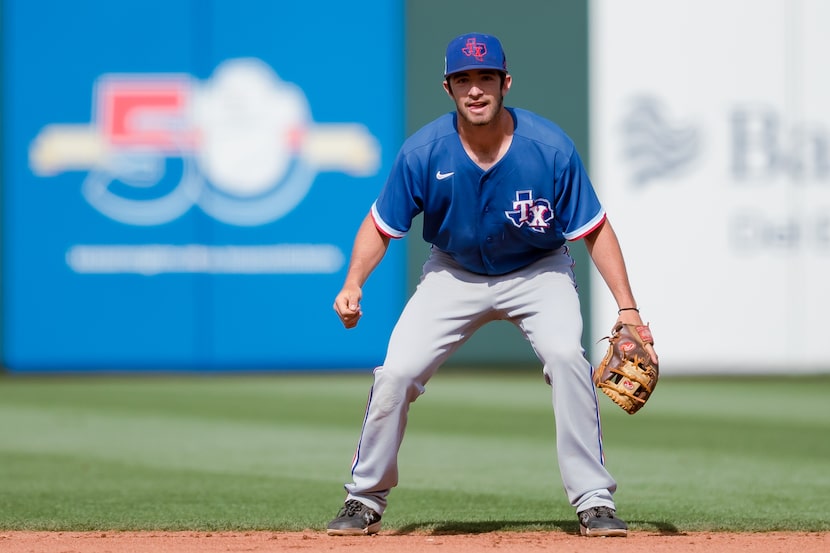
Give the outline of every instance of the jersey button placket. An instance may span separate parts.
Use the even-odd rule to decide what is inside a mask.
[[[481,205],[481,217],[480,221],[483,238],[482,249],[482,257],[485,264],[489,269],[493,269],[494,265],[493,261],[494,245],[496,241],[496,237],[493,233],[497,226],[494,220],[494,212],[491,208],[492,199],[490,196],[493,192],[487,188],[493,183],[487,182],[491,180],[491,172],[485,172],[482,176],[479,183],[480,187],[482,204]]]

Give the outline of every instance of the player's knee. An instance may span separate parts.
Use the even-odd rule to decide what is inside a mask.
[[[389,408],[394,408],[394,405],[414,402],[425,390],[423,383],[406,371],[392,370],[381,367],[375,370],[375,375],[374,394],[378,395],[382,398],[381,401],[388,404]]]
[[[540,351],[540,357],[544,365],[544,375],[549,384],[552,377],[552,372],[559,370],[571,370],[584,367],[587,362],[580,344],[574,347],[552,346],[546,347],[544,351]]]

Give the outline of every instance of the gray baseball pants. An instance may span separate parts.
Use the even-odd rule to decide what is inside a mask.
[[[392,333],[383,365],[376,368],[361,435],[352,467],[353,482],[346,484],[347,499],[357,499],[382,514],[386,508],[389,491],[398,484],[397,457],[404,435],[409,407],[425,390],[425,385],[444,361],[482,325],[495,320],[509,320],[523,332],[543,365],[545,379],[551,386],[556,428],[557,457],[563,484],[569,501],[578,511],[597,506],[615,507],[612,497],[617,485],[604,466],[597,395],[592,379],[592,368],[581,345],[582,323],[579,301],[573,274],[573,261],[565,246],[548,256],[520,270],[501,276],[480,275],[464,270],[447,254],[434,247],[424,267],[420,283],[404,309]]]

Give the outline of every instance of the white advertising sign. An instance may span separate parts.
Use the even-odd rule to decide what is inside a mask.
[[[661,358],[661,373],[723,373],[822,372],[830,370],[827,324],[830,307],[830,32],[830,2],[823,0],[591,0],[591,133],[590,168],[593,180],[621,242],[643,319],[650,322]],[[616,314],[616,304],[598,274],[593,271],[593,336],[606,336]],[[591,354],[598,360],[604,342]]]

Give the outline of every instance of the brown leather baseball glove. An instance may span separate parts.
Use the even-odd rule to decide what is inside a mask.
[[[609,340],[609,346],[605,356],[593,373],[593,380],[597,387],[619,406],[630,414],[636,413],[646,402],[653,392],[658,380],[659,368],[646,350],[645,345],[654,343],[650,328],[646,325],[634,325],[617,322],[612,331],[612,335],[605,338]]]

